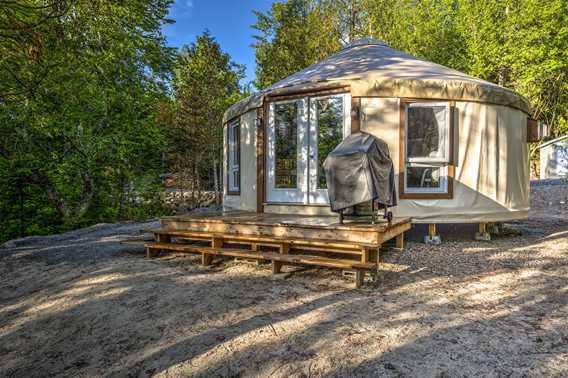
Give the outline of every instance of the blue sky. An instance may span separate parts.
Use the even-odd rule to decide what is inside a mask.
[[[254,49],[250,46],[254,41],[253,37],[254,31],[251,26],[257,20],[252,11],[256,10],[267,11],[274,0],[176,0],[170,11],[168,18],[174,19],[176,23],[172,25],[165,25],[164,30],[169,45],[177,47],[194,42],[197,35],[208,29],[213,37],[220,43],[222,49],[231,55],[235,62],[246,65],[246,77],[243,84],[254,79],[255,64],[254,59]]]

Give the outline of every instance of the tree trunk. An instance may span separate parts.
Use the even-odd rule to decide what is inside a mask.
[[[191,207],[194,208],[195,206],[195,200],[196,182],[196,174],[195,176],[196,169],[196,165],[195,161],[192,162],[191,171]]]
[[[201,205],[201,197],[202,199],[201,190],[201,186],[200,171],[200,167],[199,163],[196,163],[195,175],[196,177],[197,194],[197,198],[196,202],[195,207],[200,207]]]
[[[19,237],[21,238],[25,236],[24,233],[24,228],[25,230],[24,223],[24,197],[22,185],[23,183],[19,181],[18,182],[19,206]]]
[[[217,158],[213,159],[213,173],[215,197],[215,202],[216,206],[220,206],[220,195],[219,182],[218,167],[218,163]]]
[[[65,222],[76,220],[80,218],[88,211],[95,193],[94,180],[90,171],[84,171],[80,173],[81,181],[81,196],[79,202],[74,206],[70,206],[65,200],[50,177],[45,174],[36,172],[31,174],[28,178],[43,189],[54,206],[58,211]]]
[[[120,181],[119,204],[118,219],[121,220],[122,220],[124,204],[124,192],[125,182],[124,177],[125,176],[121,177]]]

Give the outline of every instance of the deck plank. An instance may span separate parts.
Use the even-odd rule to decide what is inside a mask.
[[[344,224],[340,224],[338,216],[324,216],[281,214],[261,213],[263,214],[244,212],[211,212],[213,213],[180,215],[166,217],[162,218],[165,222],[189,222],[212,223],[239,224],[274,226],[282,226],[325,229],[363,231],[370,230],[384,231],[388,227],[410,221],[407,217],[394,218],[390,225],[386,220],[379,219],[378,223],[373,224],[366,218],[345,219]]]
[[[274,252],[256,252],[247,250],[226,248],[218,248],[188,245],[172,243],[161,243],[155,242],[145,244],[146,248],[164,250],[169,250],[179,252],[204,254],[245,258],[260,260],[273,260],[284,263],[314,265],[334,268],[349,269],[358,269],[371,270],[376,269],[376,264],[372,263],[366,263],[359,261],[346,259],[330,258],[318,256],[290,254],[282,254]]]
[[[217,237],[224,239],[228,242],[237,241],[246,241],[259,244],[268,245],[278,245],[285,242],[295,247],[319,247],[327,249],[334,248],[339,250],[343,250],[347,253],[359,255],[361,247],[377,247],[377,244],[363,243],[356,243],[337,240],[307,239],[308,238],[298,239],[286,237],[255,235],[225,234],[218,234],[205,231],[180,230],[176,229],[159,228],[154,228],[143,230],[147,232],[157,235],[168,235],[191,239],[193,238],[202,240]]]
[[[317,216],[270,214],[264,214],[239,212],[237,213],[221,213],[178,216],[162,218],[161,228],[224,235],[237,235],[273,237],[292,239],[331,240],[371,246],[377,246],[409,228],[410,228],[410,218],[396,218],[390,223],[384,221],[374,225],[367,219],[360,219],[350,220],[343,224],[339,224],[337,217],[329,216]]]

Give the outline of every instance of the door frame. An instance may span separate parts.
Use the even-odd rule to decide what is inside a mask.
[[[343,100],[343,139],[352,133],[352,116],[351,112],[352,106],[352,96],[348,90],[327,92],[327,91],[306,93],[270,99],[265,103],[265,147],[263,151],[265,155],[264,162],[266,168],[264,172],[264,184],[265,194],[263,204],[284,204],[309,206],[313,205],[320,206],[329,204],[327,189],[317,189],[317,140],[318,134],[316,111],[316,100],[340,96]],[[297,186],[296,190],[287,188],[279,189],[274,187],[275,176],[274,141],[274,114],[275,104],[289,103],[292,102],[300,103],[301,108],[298,112],[297,127],[297,141],[298,149],[297,158],[298,166]],[[309,153],[310,149],[314,149],[313,153]]]
[[[273,101],[268,104],[267,124],[266,133],[267,146],[266,153],[266,180],[265,184],[266,192],[266,201],[272,203],[293,203],[306,204],[307,202],[308,168],[307,164],[308,158],[308,127],[302,125],[308,125],[308,98],[298,98],[289,100]],[[297,147],[296,162],[297,160],[297,174],[296,189],[288,188],[275,188],[275,166],[274,145],[275,141],[274,122],[275,104],[285,104],[287,103],[295,103],[299,104],[296,123]]]

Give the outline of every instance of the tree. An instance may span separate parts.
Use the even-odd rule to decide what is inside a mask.
[[[286,2],[275,2],[267,13],[256,11],[257,21],[252,27],[260,33],[254,36],[256,42],[253,46],[256,51],[256,60],[257,64],[255,86],[259,89],[263,89],[276,82],[320,60],[337,51],[341,48],[342,29],[337,21],[338,10],[331,6],[329,2],[323,2],[312,0],[291,0]]]
[[[273,4],[270,13],[257,12],[257,23],[253,26],[261,33],[256,36],[257,88],[263,88],[334,53],[344,44],[355,38],[372,37],[387,42],[390,46],[421,58],[435,62],[510,88],[527,97],[533,106],[532,116],[551,125],[553,136],[568,132],[568,2],[564,0],[539,1],[535,0],[490,0],[484,1],[462,0],[288,0]]]
[[[211,184],[219,199],[223,150],[223,114],[230,105],[242,98],[242,94],[239,82],[244,76],[244,67],[233,62],[229,54],[222,51],[220,46],[207,30],[191,45],[182,47],[175,63],[172,85],[174,90],[173,113],[170,131],[169,161],[180,181],[189,181],[192,192],[192,197],[195,202],[195,191],[199,192],[203,189],[202,176],[213,178]]]
[[[161,31],[171,0],[126,0],[119,2],[104,0],[47,1],[27,0],[3,4],[0,15],[0,152],[2,179],[8,180],[17,177],[26,192],[41,191],[32,198],[43,198],[54,211],[50,222],[69,225],[89,219],[106,219],[117,214],[125,187],[135,185],[147,187],[156,170],[161,170],[161,154],[165,140],[155,119],[155,104],[166,95],[169,66],[174,52],[166,47]],[[10,202],[2,202],[2,208],[10,208]]]

